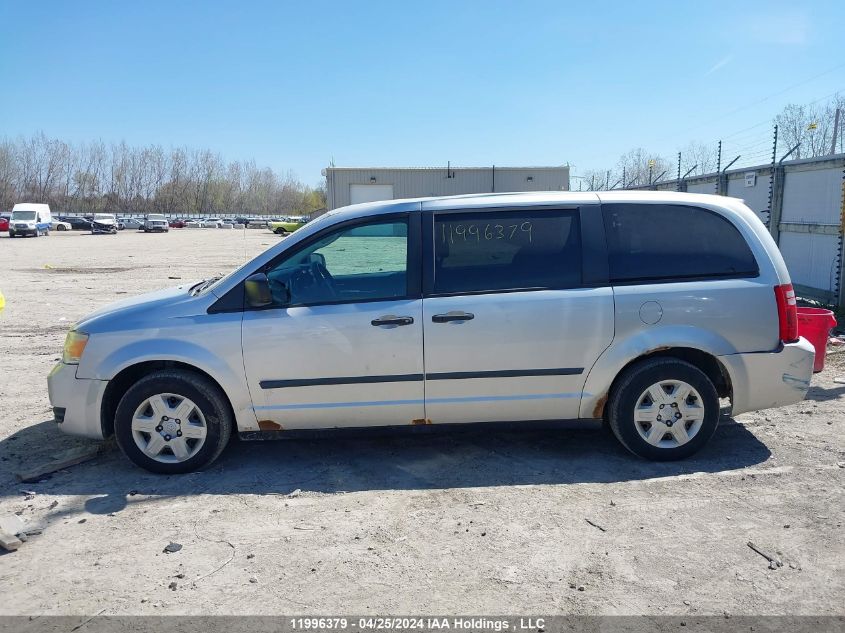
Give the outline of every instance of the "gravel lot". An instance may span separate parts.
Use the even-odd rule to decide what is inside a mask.
[[[603,430],[581,425],[555,431],[476,432],[258,443],[235,442],[208,471],[185,476],[155,476],[135,468],[113,448],[91,462],[69,468],[33,485],[17,483],[14,474],[82,441],[62,435],[52,424],[45,379],[60,352],[66,329],[88,311],[121,297],[226,271],[281,239],[267,232],[208,229],[149,235],[125,232],[113,237],[58,232],[41,239],[0,239],[0,287],[8,302],[0,318],[0,516],[14,513],[44,529],[15,552],[0,555],[0,614],[283,614],[304,613],[671,614],[843,614],[845,602],[845,498],[845,355],[829,356],[826,372],[816,375],[807,401],[789,408],[725,418],[709,447],[692,460],[672,464],[651,464],[630,456]],[[746,544],[750,541],[783,562],[774,568]],[[171,541],[183,545],[177,553],[162,552]]]

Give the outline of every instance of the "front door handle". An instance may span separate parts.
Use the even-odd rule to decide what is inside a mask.
[[[444,314],[436,314],[432,316],[432,321],[436,323],[443,323],[455,321],[466,321],[474,319],[474,314],[462,311],[451,311]]]
[[[376,326],[401,326],[413,324],[414,320],[413,317],[407,316],[385,315],[371,321],[371,325]]]

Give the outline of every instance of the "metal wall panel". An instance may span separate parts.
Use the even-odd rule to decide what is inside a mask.
[[[785,173],[782,222],[800,222],[830,224],[840,224],[843,166],[831,165],[823,168],[807,169],[787,169]]]
[[[831,293],[835,288],[838,261],[837,254],[839,245],[837,236],[805,233],[783,232],[780,236],[780,242],[779,246],[790,273],[792,282]]]
[[[769,201],[770,175],[768,171],[764,173],[754,169],[750,169],[742,173],[733,173],[729,175],[728,180],[727,195],[744,200],[745,204],[755,212],[761,220],[765,221],[768,215]],[[756,174],[755,184],[750,187],[746,186],[745,175],[748,171]]]
[[[708,181],[703,181],[691,182],[687,184],[687,193],[708,194],[715,195],[717,192],[717,180],[715,179]]]

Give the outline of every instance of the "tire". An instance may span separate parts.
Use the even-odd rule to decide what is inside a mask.
[[[60,224],[58,225],[56,230],[62,232],[60,231],[65,231],[67,230],[65,226]]]
[[[661,358],[642,361],[625,370],[619,377],[611,392],[608,404],[608,422],[613,433],[623,446],[636,455],[653,461],[669,461],[687,458],[700,450],[710,439],[718,426],[720,414],[719,400],[715,387],[706,374],[692,364],[678,359]],[[687,388],[691,388],[688,397],[683,396]],[[655,399],[650,393],[656,393]]]
[[[233,417],[226,397],[220,388],[209,379],[194,372],[182,370],[159,370],[141,378],[125,393],[117,408],[115,419],[115,437],[123,453],[137,465],[149,471],[164,474],[180,474],[203,468],[219,457],[229,441],[233,426]],[[156,401],[162,406],[157,397],[161,393],[173,398],[164,398],[165,413],[179,414],[181,406],[195,405],[189,421],[173,426],[179,420],[169,416],[158,418],[156,412],[148,402]],[[185,445],[186,456],[180,459],[172,448]],[[144,444],[153,452],[162,445],[154,459],[139,444]],[[165,434],[175,429],[187,429],[184,435],[178,430],[179,438]],[[204,428],[202,441],[195,436]],[[159,436],[154,447],[150,447],[155,436]]]
[[[16,235],[15,231],[11,230],[9,232],[9,237],[12,238],[16,237]]]

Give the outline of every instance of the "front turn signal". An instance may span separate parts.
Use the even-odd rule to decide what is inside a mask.
[[[89,338],[88,334],[74,330],[68,332],[64,345],[62,362],[66,364],[78,364],[86,346]]]

